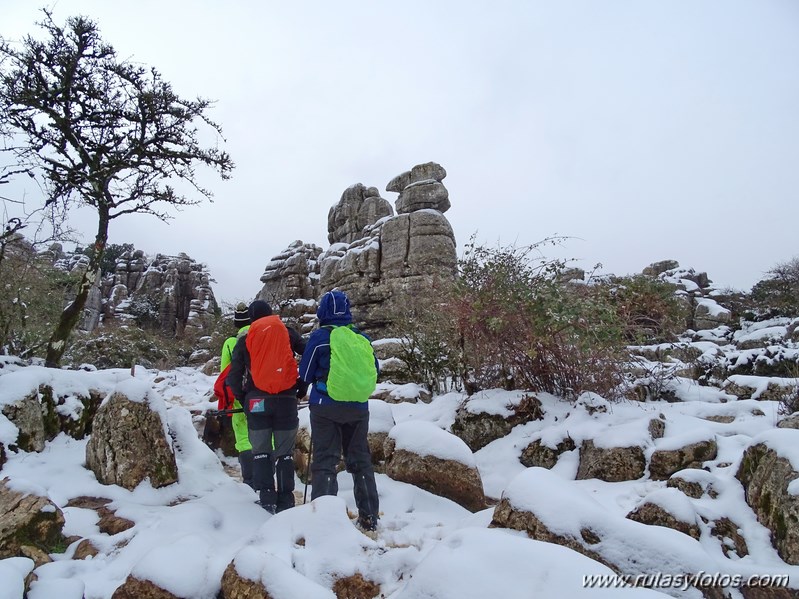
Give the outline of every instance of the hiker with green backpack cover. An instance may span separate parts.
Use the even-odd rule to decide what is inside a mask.
[[[343,292],[334,289],[321,298],[317,312],[320,327],[311,334],[301,360],[299,369],[300,377],[306,382],[311,384],[309,404],[313,453],[311,465],[312,499],[325,495],[336,495],[338,491],[337,468],[343,452],[347,470],[353,478],[355,500],[358,511],[358,525],[365,530],[372,531],[376,529],[379,513],[379,500],[368,442],[369,411],[368,400],[375,388],[379,366],[368,337],[353,327],[349,300]]]

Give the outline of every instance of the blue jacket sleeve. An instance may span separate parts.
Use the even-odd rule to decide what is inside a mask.
[[[329,367],[329,331],[325,329],[318,329],[311,334],[303,353],[299,368],[299,375],[302,380],[309,383],[325,378]]]

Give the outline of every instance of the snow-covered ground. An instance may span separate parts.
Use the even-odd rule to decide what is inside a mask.
[[[255,503],[256,494],[229,473],[238,463],[213,452],[199,438],[200,413],[215,406],[209,397],[214,378],[188,368],[162,372],[136,367],[135,377],[163,399],[179,467],[179,483],[155,490],[145,482],[133,491],[100,484],[84,465],[86,442],[59,435],[40,453],[10,452],[0,474],[13,489],[47,496],[65,513],[65,534],[90,539],[101,553],[82,560],[72,559],[77,542],[36,570],[29,599],[108,599],[129,574],[152,581],[178,597],[215,599],[223,572],[234,558],[241,574],[263,580],[276,598],[333,597],[333,580],[359,572],[380,586],[383,597],[438,599],[560,597],[646,597],[663,595],[644,588],[584,588],[584,576],[613,574],[609,568],[570,549],[530,539],[518,531],[489,527],[494,508],[472,513],[451,501],[378,473],[381,519],[376,539],[365,536],[352,523],[355,511],[350,475],[339,474],[339,497],[324,497],[271,517]],[[504,493],[517,505],[528,506],[554,530],[579,534],[581,527],[604,532],[603,550],[640,562],[643,572],[675,572],[689,564],[695,573],[790,575],[791,586],[799,587],[799,567],[784,563],[770,543],[768,530],[758,523],[734,477],[742,450],[755,438],[771,435],[770,443],[798,465],[796,431],[774,430],[779,417],[777,402],[732,400],[722,392],[679,380],[678,402],[608,403],[594,395],[575,405],[540,393],[546,418],[514,427],[513,432],[474,453],[463,454],[463,445],[430,433],[433,426],[448,430],[464,397],[456,392],[437,397],[430,404],[372,402],[373,429],[392,430],[399,443],[424,453],[476,464],[488,496],[498,500]],[[590,438],[600,447],[641,441],[648,452],[713,437],[719,445],[718,458],[705,464],[705,474],[721,492],[713,499],[706,496],[688,505],[685,496],[649,478],[617,483],[575,479],[579,450],[565,452],[552,470],[523,467],[519,453],[536,438],[552,446],[567,435],[577,443]],[[131,370],[59,371],[35,366],[19,367],[6,360],[0,371],[0,405],[13,402],[43,382],[52,385],[70,411],[69,395],[88,392],[89,387],[109,392],[131,380]],[[646,498],[688,518],[727,516],[741,528],[748,542],[748,556],[725,558],[718,540],[704,533],[699,541],[670,529],[632,522],[624,517]],[[66,506],[70,499],[81,496],[108,498],[117,514],[136,523],[133,528],[112,536],[100,532],[94,510]],[[27,558],[0,559],[0,599],[21,597],[22,579],[34,566]],[[472,399],[478,409],[499,414],[524,394],[496,390]],[[665,435],[655,442],[645,436],[649,420],[660,417],[665,421]],[[16,427],[0,415],[0,439],[7,447],[16,441]],[[673,596],[700,597],[697,590],[675,587],[659,589]],[[642,554],[630,555],[631,547],[647,548]],[[307,423],[307,411],[301,411],[301,423]]]

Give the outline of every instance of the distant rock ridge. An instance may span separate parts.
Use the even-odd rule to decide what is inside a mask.
[[[79,329],[90,332],[110,321],[144,324],[168,334],[182,335],[187,329],[193,328],[201,332],[204,328],[203,317],[214,313],[219,309],[211,286],[211,278],[206,265],[197,262],[184,253],[180,253],[176,256],[161,254],[149,258],[142,250],[134,250],[123,253],[117,260],[114,271],[102,276],[91,290]],[[64,252],[60,244],[54,244],[45,252],[52,258],[54,266],[68,272],[75,272],[88,267],[88,257],[79,252]]]
[[[651,264],[642,270],[642,274],[654,277],[673,284],[678,287],[689,308],[690,317],[689,328],[697,331],[714,329],[720,326],[729,325],[731,318],[731,311],[718,303],[715,298],[721,293],[715,288],[705,272],[697,272],[692,268],[681,268],[678,262],[674,260],[665,260]]]
[[[296,241],[269,262],[261,278],[264,285],[257,297],[278,306],[282,315],[306,332],[312,327],[318,299],[324,291],[337,288],[347,293],[359,325],[374,334],[385,328],[410,297],[429,293],[439,281],[452,281],[455,276],[457,261],[455,237],[451,225],[443,213],[450,208],[449,194],[442,181],[446,176],[446,170],[436,162],[417,165],[392,179],[386,187],[386,191],[400,193],[395,203],[396,215],[389,201],[381,197],[377,189],[358,183],[347,188],[328,214],[328,249],[323,251],[316,245]]]

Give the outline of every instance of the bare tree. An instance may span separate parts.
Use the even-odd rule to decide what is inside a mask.
[[[212,193],[198,184],[194,167],[205,164],[227,180],[234,165],[229,155],[216,145],[201,145],[199,126],[219,140],[222,128],[205,115],[212,102],[202,98],[189,100],[179,97],[157,71],[119,58],[113,47],[101,39],[97,24],[84,16],[69,17],[63,27],[55,23],[49,10],[43,10],[45,17],[38,25],[47,33],[43,42],[27,35],[19,45],[0,39],[0,120],[15,136],[16,144],[8,147],[20,169],[36,174],[46,192],[45,207],[66,212],[76,206],[90,206],[97,214],[97,226],[90,263],[81,281],[76,298],[64,309],[48,343],[46,363],[55,367],[60,361],[68,337],[77,323],[98,272],[108,239],[109,221],[129,213],[150,214],[162,220],[170,219],[168,209],[195,204],[212,197]],[[195,195],[190,198],[174,187],[182,182]]]

